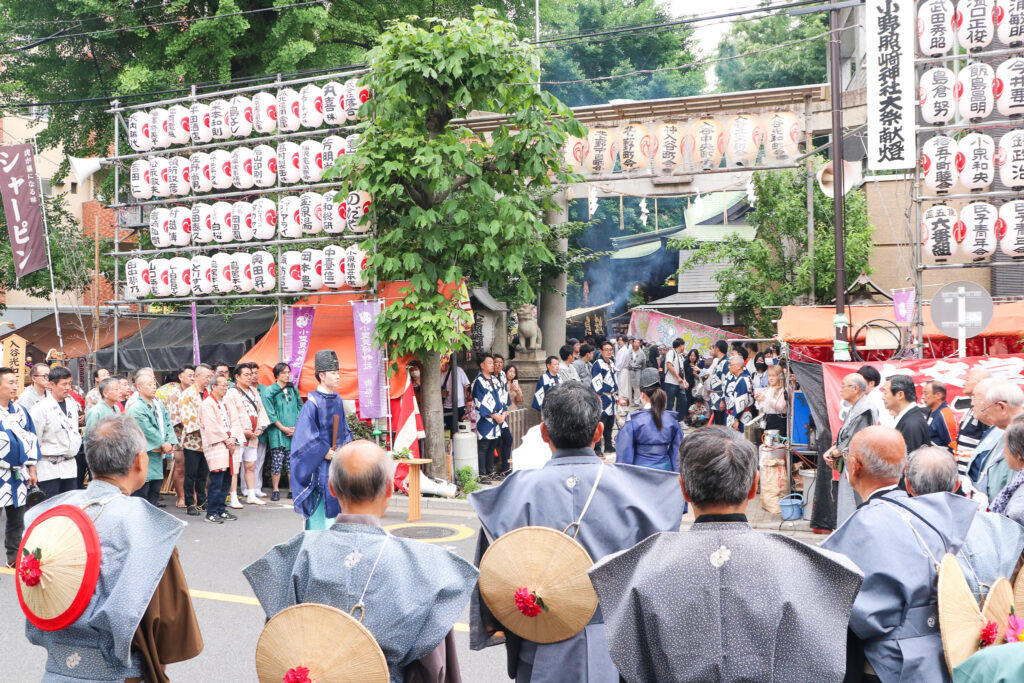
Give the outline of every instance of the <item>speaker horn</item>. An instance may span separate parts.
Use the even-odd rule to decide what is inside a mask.
[[[860,163],[856,164],[843,160],[843,185],[842,194],[845,196],[849,191],[863,182],[863,177]],[[830,161],[818,172],[817,177],[818,183],[823,193],[829,198],[834,198],[835,194],[835,189],[834,162]]]
[[[68,160],[72,170],[77,178],[79,182],[83,182],[105,165],[110,164],[105,159],[97,158],[79,158],[68,155]]]

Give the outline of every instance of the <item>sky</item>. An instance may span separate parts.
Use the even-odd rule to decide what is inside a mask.
[[[758,0],[716,0],[712,3],[706,3],[700,0],[668,0],[668,5],[673,16],[677,17],[687,14],[691,15],[696,14],[724,13],[733,10],[754,8],[759,4]],[[708,58],[715,54],[719,40],[729,30],[729,20],[722,20],[721,23],[711,22],[697,27],[695,34],[702,58]],[[714,89],[716,82],[713,66],[708,68],[706,76],[708,89]]]

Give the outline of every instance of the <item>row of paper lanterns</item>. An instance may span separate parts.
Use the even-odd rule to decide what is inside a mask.
[[[948,54],[954,48],[954,41],[958,41],[962,48],[971,51],[983,49],[991,45],[994,38],[1008,46],[1016,46],[1024,43],[1024,0],[958,0],[955,10],[951,0],[925,0],[918,8],[917,32],[920,52],[925,56],[938,57]]]
[[[617,160],[623,171],[643,170],[653,163],[655,170],[668,173],[683,165],[707,170],[718,167],[724,157],[728,166],[749,166],[756,160],[763,143],[766,165],[786,163],[799,155],[799,144],[803,137],[803,121],[801,116],[789,111],[777,111],[760,115],[742,114],[721,119],[706,117],[687,122],[661,122],[652,124],[630,123],[615,129],[596,127],[589,130],[586,138],[569,137],[563,151],[565,163],[575,172],[603,173],[613,171]]]
[[[279,142],[276,150],[268,145],[259,145],[253,148],[239,147],[232,150],[218,149],[209,153],[197,152],[189,156],[154,157],[134,161],[130,167],[129,188],[133,199],[144,200],[209,192],[215,190],[269,188],[279,184],[314,183],[322,181],[325,170],[331,167],[339,157],[355,149],[359,143],[359,135],[354,134],[347,137],[329,136],[322,140],[304,140],[301,144],[288,141]]]
[[[244,138],[256,133],[260,135],[295,132],[303,128],[316,129],[324,125],[339,126],[359,118],[362,104],[369,99],[369,90],[354,78],[343,83],[331,81],[321,86],[310,82],[299,90],[284,88],[276,92],[258,92],[252,97],[240,94],[229,99],[216,99],[209,103],[196,102],[187,107],[177,104],[167,108],[159,107],[146,111],[137,111],[128,116],[128,144],[137,152],[165,149],[175,145],[205,144],[215,140]]]
[[[928,69],[922,73],[919,88],[919,104],[923,120],[928,123],[939,124],[949,123],[957,114],[964,119],[975,121],[989,117],[994,109],[1003,116],[1008,117],[1024,114],[1024,87],[1018,84],[1024,79],[1024,58],[1014,57],[1001,62],[995,70],[988,64],[978,62],[966,64],[956,76],[951,69],[943,67]]]
[[[979,191],[988,189],[995,180],[997,168],[1001,183],[1007,188],[1013,190],[1024,190],[1024,129],[1015,129],[1001,136],[997,147],[993,138],[987,134],[972,132],[957,140],[951,137],[938,135],[928,139],[923,145],[920,160],[923,186],[932,194],[947,194],[958,190]]]
[[[985,201],[972,202],[958,211],[953,207],[943,204],[932,205],[923,212],[921,222],[921,239],[926,253],[939,263],[959,257],[980,261],[990,257],[995,253],[997,245],[1004,254],[1014,259],[1024,259],[1024,200],[1012,200],[997,207]]]
[[[366,271],[367,253],[359,244],[349,246],[331,245],[321,249],[312,248],[299,251],[286,251],[281,254],[281,261],[278,265],[270,251],[224,253],[220,252],[211,256],[197,255],[191,257],[156,258],[149,261],[139,258],[129,259],[125,265],[125,299],[136,300],[152,295],[159,297],[183,297],[216,294],[245,294],[250,292],[267,293],[279,287],[284,292],[317,291],[325,287],[336,289],[346,286],[360,289],[367,284]]]
[[[292,239],[324,233],[339,234],[345,232],[362,233],[370,230],[370,224],[361,220],[369,211],[372,201],[371,195],[364,191],[354,190],[350,192],[334,191],[322,194],[310,192],[297,196],[286,196],[276,203],[270,199],[261,197],[251,202],[216,202],[212,204],[198,203],[190,207],[156,208],[150,213],[149,222],[150,237],[155,248],[183,247],[193,244],[244,242],[255,240]]]

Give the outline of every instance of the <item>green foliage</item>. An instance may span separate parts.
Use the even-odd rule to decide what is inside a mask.
[[[690,258],[683,263],[681,270],[685,271],[698,264],[724,261],[731,264],[716,275],[719,285],[718,295],[721,310],[736,311],[738,320],[757,336],[768,337],[776,332],[772,320],[777,315],[764,307],[793,304],[796,299],[809,293],[812,272],[814,277],[816,301],[834,300],[835,280],[835,246],[832,220],[833,204],[814,182],[814,212],[815,236],[813,261],[808,257],[807,233],[806,178],[805,169],[787,169],[776,171],[758,172],[753,175],[756,198],[754,209],[746,218],[757,231],[756,239],[747,243],[735,235],[721,242],[697,244],[689,239],[670,242],[670,248],[693,250]],[[872,228],[868,219],[864,192],[857,190],[845,195],[845,237],[847,280],[863,271],[870,272],[868,264],[872,246]],[[819,168],[825,161],[819,158],[814,161]]]
[[[517,38],[514,25],[500,19],[494,11],[476,7],[472,20],[414,19],[393,23],[368,57],[374,68],[365,78],[374,95],[365,105],[366,122],[358,150],[341,158],[328,174],[349,179],[354,187],[372,194],[378,227],[377,237],[368,241],[368,274],[382,282],[411,281],[403,301],[387,307],[377,325],[378,341],[395,349],[396,355],[437,353],[468,345],[469,339],[452,323],[469,317],[438,291],[438,283],[514,281],[518,299],[532,299],[537,266],[555,264],[551,229],[543,222],[552,183],[572,180],[562,165],[561,148],[568,134],[583,135],[585,130],[558,99],[527,84],[536,79],[534,50]],[[508,115],[508,122],[480,137],[458,121],[478,110]]]
[[[826,82],[826,63],[827,35],[815,40],[760,54],[718,62],[715,66],[719,93],[813,84]],[[721,40],[718,47],[718,58],[725,58],[771,48],[780,44],[817,35],[828,30],[828,15],[824,12],[792,17],[784,12],[754,20],[733,23],[729,31]]]
[[[473,492],[481,488],[478,478],[470,466],[465,466],[456,470],[456,482],[463,496]]]
[[[371,441],[375,440],[372,427],[359,419],[357,413],[347,413],[346,418],[347,422],[354,439],[362,439]]]

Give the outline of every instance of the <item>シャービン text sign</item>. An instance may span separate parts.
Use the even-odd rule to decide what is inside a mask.
[[[42,216],[41,197],[39,191],[39,185],[31,144],[0,147],[0,189],[13,255],[16,276],[20,278],[47,266],[47,259]]]
[[[916,163],[916,140],[914,132],[916,96],[914,69],[915,3],[911,0],[866,0],[865,34],[867,41],[867,99],[868,169],[875,171],[915,168]]]

